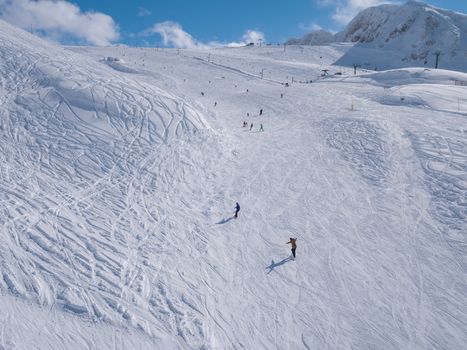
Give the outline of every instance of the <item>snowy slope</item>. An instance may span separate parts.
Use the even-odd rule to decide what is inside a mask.
[[[162,326],[148,320],[163,316],[163,308],[176,307],[166,300],[170,291],[164,283],[155,281],[163,266],[172,266],[177,254],[166,256],[165,247],[176,250],[178,239],[166,237],[178,224],[177,216],[187,217],[196,194],[191,192],[185,208],[180,207],[181,196],[176,196],[176,209],[170,209],[175,200],[172,196],[173,182],[189,183],[183,180],[188,173],[203,179],[205,164],[219,157],[216,138],[199,112],[188,103],[159,88],[121,75],[99,63],[46,43],[2,22],[0,33],[2,40],[1,54],[2,94],[1,140],[2,176],[0,196],[2,204],[1,273],[0,288],[20,298],[35,302],[46,308],[57,308],[85,319],[120,324],[121,320],[154,336]],[[191,332],[199,328],[194,321],[181,330]],[[207,158],[192,157],[192,152],[202,152]],[[196,181],[189,180],[194,191]],[[165,327],[170,327],[169,322],[162,322]]]
[[[412,69],[365,73],[354,77],[348,68],[332,65],[352,47],[338,44],[312,47],[279,47],[196,50],[166,50],[117,47],[105,48],[58,48],[0,22],[1,115],[0,248],[0,347],[8,349],[143,349],[150,348],[173,349],[462,349],[467,340],[466,253],[467,177],[467,87],[453,85],[453,80],[467,80],[465,73]],[[297,261],[290,261],[289,237],[298,237]],[[242,206],[239,219],[231,219],[235,200]],[[244,120],[254,124],[252,130],[241,127]],[[320,77],[325,67],[332,75]],[[266,131],[258,132],[260,122]]]

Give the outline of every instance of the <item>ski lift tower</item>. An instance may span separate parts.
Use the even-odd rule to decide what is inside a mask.
[[[358,68],[362,66],[359,64],[354,63],[353,65],[354,71],[354,75],[356,75],[357,69]]]
[[[440,57],[441,53],[439,50],[435,52],[436,59],[435,64],[435,69],[439,68],[438,67],[439,59],[439,55]]]

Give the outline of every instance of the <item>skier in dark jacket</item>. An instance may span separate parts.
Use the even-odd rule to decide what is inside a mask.
[[[238,217],[238,213],[240,210],[240,206],[238,202],[236,202],[235,208],[235,212],[234,217],[236,218]]]
[[[291,244],[291,249],[294,260],[296,255],[296,253],[295,255],[296,247],[297,247],[296,242],[297,238],[290,238],[290,241],[285,244]]]

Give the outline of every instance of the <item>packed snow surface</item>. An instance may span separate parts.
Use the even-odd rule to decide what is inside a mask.
[[[345,45],[306,47],[255,47],[203,50],[166,50],[119,47],[99,48],[61,48],[0,22],[0,228],[0,349],[464,349],[467,342],[467,87],[454,83],[467,80],[467,73],[416,68],[376,72],[357,72],[334,64],[349,48]],[[290,257],[289,237],[297,237],[297,260]],[[238,219],[232,218],[236,201],[242,206]]]

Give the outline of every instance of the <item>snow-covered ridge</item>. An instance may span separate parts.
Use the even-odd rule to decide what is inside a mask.
[[[371,79],[372,81],[385,87],[419,84],[428,84],[454,86],[456,81],[460,81],[467,82],[467,73],[438,69],[406,68],[404,69],[397,69],[378,72],[365,73],[359,74],[358,78],[354,78],[352,77],[346,80]]]

